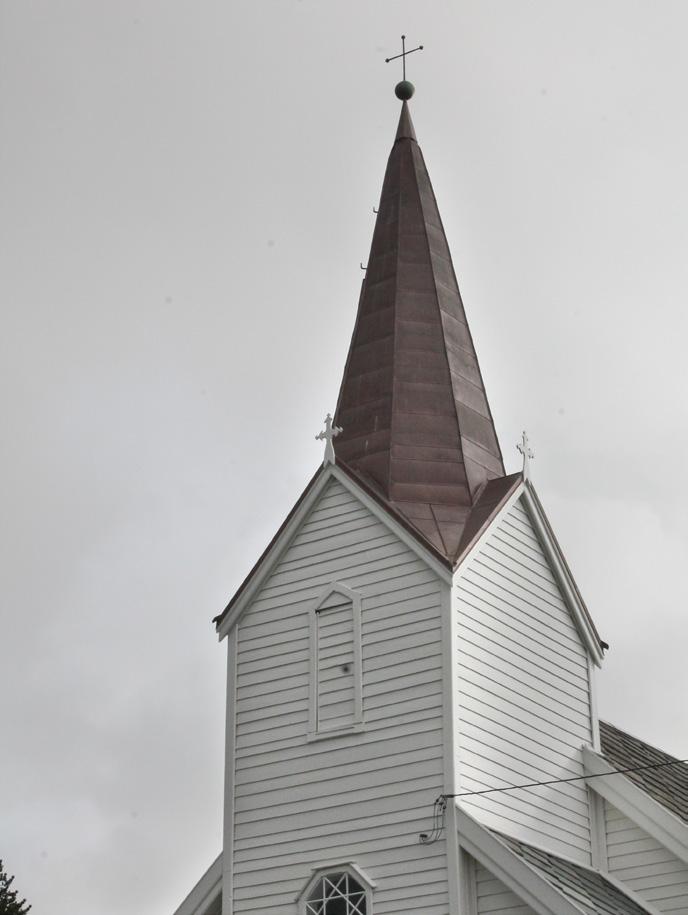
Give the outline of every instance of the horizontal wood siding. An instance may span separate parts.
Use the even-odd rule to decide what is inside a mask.
[[[459,693],[457,763],[460,791],[475,791],[584,775],[580,747],[592,740],[587,657],[577,631],[526,512],[519,502],[514,505],[458,577],[455,589]],[[461,802],[486,825],[589,864],[590,860],[590,825],[588,800],[584,783],[574,783],[461,798]]]
[[[336,480],[326,489],[282,559],[239,624],[238,638],[234,866],[234,914],[296,912],[295,900],[316,867],[329,862],[355,862],[377,882],[374,898],[374,914],[447,915],[448,903],[445,842],[422,846],[417,835],[430,829],[433,801],[443,788],[441,627],[441,583],[436,575]],[[324,588],[335,579],[361,594],[364,731],[308,742],[309,700],[309,614]]]
[[[476,862],[475,879],[477,900],[476,915],[535,915],[532,909],[524,903],[488,870]]]
[[[608,869],[610,873],[663,913],[671,913],[685,915],[688,911],[688,866],[640,828],[612,805],[605,801],[605,818],[607,838]]]

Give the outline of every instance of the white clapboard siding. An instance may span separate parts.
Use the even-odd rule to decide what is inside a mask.
[[[464,570],[459,570],[454,596],[457,619],[458,711],[457,768],[461,791],[475,791],[584,775],[580,747],[592,739],[587,655],[526,511],[518,502],[497,525]],[[590,863],[590,825],[587,792],[582,782],[461,798],[463,803],[486,825],[568,856],[583,863]]]
[[[481,865],[476,863],[475,870],[475,882],[477,899],[476,910],[477,915],[535,915],[532,909],[524,903],[500,881]]]
[[[611,874],[657,908],[660,912],[684,915],[688,912],[688,866],[609,803],[605,801],[605,815],[607,842],[608,869]]]
[[[441,583],[435,574],[336,480],[321,495],[292,543],[239,623],[236,686],[236,751],[233,808],[234,836],[234,914],[294,912],[294,900],[311,876],[312,869],[326,862],[354,861],[375,880],[374,915],[447,915],[448,901],[445,842],[422,846],[417,837],[431,828],[433,801],[443,789],[442,700]],[[309,616],[325,588],[335,580],[361,595],[363,732],[308,742],[310,657]],[[335,592],[319,612],[322,686],[319,715],[333,714],[338,725],[349,712],[350,688],[342,667],[351,662],[351,605]]]

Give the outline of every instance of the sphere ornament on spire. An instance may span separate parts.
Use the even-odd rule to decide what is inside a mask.
[[[402,45],[402,53],[385,59],[386,64],[397,59],[401,59],[402,63],[402,80],[395,86],[395,94],[397,98],[403,101],[408,101],[413,95],[415,91],[414,85],[406,79],[406,57],[410,54],[423,49],[423,44],[407,52],[405,45],[406,35],[401,35]]]
[[[408,80],[401,80],[395,87],[395,94],[397,98],[403,101],[409,101],[415,92],[415,86]]]

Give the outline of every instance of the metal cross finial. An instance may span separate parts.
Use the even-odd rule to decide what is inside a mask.
[[[406,65],[405,60],[406,56],[418,50],[422,50],[423,46],[421,45],[409,51],[406,51],[405,46],[405,35],[401,35],[402,45],[402,53],[386,59],[385,62],[387,63],[401,57],[402,59],[402,71],[403,75],[402,77],[403,81],[406,81]]]
[[[323,464],[325,467],[328,463],[335,464],[335,454],[333,444],[333,439],[343,431],[341,427],[335,426],[333,424],[332,416],[328,413],[325,419],[325,429],[315,436],[315,440],[324,440],[326,443]]]
[[[534,454],[530,446],[529,440],[525,429],[522,434],[522,441],[516,445],[517,449],[523,456],[523,475],[526,480],[530,478],[530,461],[534,458]]]

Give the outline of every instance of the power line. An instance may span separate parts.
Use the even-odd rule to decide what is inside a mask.
[[[445,814],[448,799],[466,797],[545,786],[582,781],[603,777],[608,775],[632,773],[686,764],[688,760],[671,760],[673,761],[613,770],[603,773],[594,774],[516,785],[450,794],[440,794],[434,803],[431,833],[421,833],[419,837],[421,844],[432,844],[439,840],[444,829]]]
[[[617,774],[623,774],[679,765],[686,764],[688,760],[671,760],[673,761],[614,770],[604,773],[585,775],[574,777],[537,782],[473,791],[441,795],[446,798],[455,798],[488,794],[492,793],[559,784],[592,779]]]

